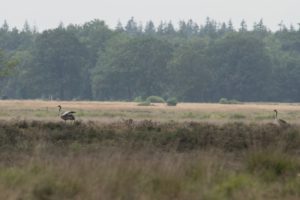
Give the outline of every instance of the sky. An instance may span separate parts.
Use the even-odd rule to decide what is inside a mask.
[[[128,20],[132,17],[138,22],[144,24],[151,19],[157,25],[162,21],[172,21],[175,25],[181,20],[187,20],[191,19],[199,24],[204,24],[206,18],[208,17],[219,22],[227,22],[231,19],[236,29],[244,18],[249,28],[261,19],[267,27],[274,31],[278,29],[278,24],[282,22],[289,27],[292,23],[296,28],[300,22],[300,14],[299,10],[300,4],[300,0],[83,0],[0,0],[0,6],[1,10],[0,19],[0,24],[3,24],[4,20],[12,27],[22,28],[25,20],[32,26],[36,26],[39,32],[40,31],[57,27],[62,22],[65,26],[72,23],[81,25],[86,22],[96,19],[104,20],[113,29],[119,20],[124,26]]]

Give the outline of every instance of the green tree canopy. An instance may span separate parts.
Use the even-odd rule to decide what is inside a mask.
[[[214,70],[217,74],[214,81],[215,93],[219,96],[216,96],[216,100],[222,97],[233,98],[241,100],[248,100],[253,101],[265,98],[265,92],[264,88],[271,73],[271,64],[270,57],[263,41],[252,34],[233,33],[216,41],[211,50],[211,57]]]
[[[119,36],[111,41],[100,58],[94,74],[94,95],[98,98],[120,99],[121,98],[132,99],[137,96],[147,96],[157,94],[162,94],[167,75],[167,68],[166,70],[167,63],[171,56],[172,50],[172,46],[168,42],[151,37],[145,37],[145,36],[132,39]]]
[[[34,97],[51,96],[61,99],[70,99],[74,97],[80,97],[83,89],[81,81],[84,70],[86,70],[85,65],[85,60],[87,55],[87,51],[84,45],[71,33],[62,28],[56,28],[58,29],[44,31],[42,34],[37,37],[34,52],[34,68],[33,66],[30,73],[34,86]]]

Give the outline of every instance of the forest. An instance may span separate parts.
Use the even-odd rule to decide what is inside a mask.
[[[152,21],[142,24],[132,17],[125,25],[119,22],[115,28],[110,28],[104,21],[97,19],[85,23],[81,25],[73,24],[59,24],[57,28],[40,31],[35,27],[26,22],[21,30],[10,26],[5,20],[0,28],[0,95],[2,99],[45,99],[68,100],[112,100],[131,101],[137,98],[145,98],[151,95],[160,96],[164,98],[175,97],[180,101],[191,102],[217,102],[222,98],[226,98],[246,102],[265,101],[300,102],[300,91],[298,87],[300,83],[300,28],[280,23],[277,31],[271,31],[262,20],[249,26],[243,19],[239,27],[234,27],[231,21],[225,22],[218,22],[208,17],[203,25],[192,20],[181,21],[176,24],[172,22],[162,22],[156,25]]]

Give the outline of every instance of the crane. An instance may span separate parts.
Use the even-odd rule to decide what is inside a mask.
[[[68,120],[75,121],[75,116],[73,115],[77,112],[73,111],[67,111],[63,112],[62,110],[62,106],[60,105],[58,105],[59,110],[59,114],[60,118],[64,120],[66,122]]]
[[[275,111],[274,120],[274,124],[278,125],[279,126],[287,126],[288,124],[285,120],[281,119],[278,119],[278,112],[275,108],[274,113]]]

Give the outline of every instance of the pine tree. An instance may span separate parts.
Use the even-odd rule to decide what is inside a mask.
[[[154,23],[151,21],[150,21],[146,23],[145,29],[145,33],[151,35],[155,34],[155,32],[156,32]]]
[[[137,23],[132,16],[131,18],[127,23],[125,27],[126,32],[133,35],[138,33],[139,31]]]
[[[240,25],[240,27],[239,31],[242,32],[247,32],[247,25],[244,19],[243,19]]]
[[[124,29],[122,24],[119,20],[118,22],[115,29],[116,32],[124,32]]]

